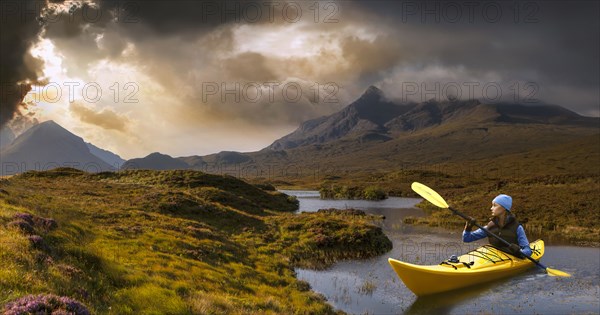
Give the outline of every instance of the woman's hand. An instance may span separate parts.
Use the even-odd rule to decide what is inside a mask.
[[[509,249],[513,255],[518,257],[520,258],[524,258],[524,256],[521,251],[521,249],[519,245],[512,243],[514,244],[510,244]]]
[[[469,217],[469,219],[466,223],[465,227],[465,231],[470,232],[472,231],[472,229],[476,222],[472,217]]]

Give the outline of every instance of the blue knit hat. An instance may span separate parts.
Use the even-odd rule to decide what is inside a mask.
[[[512,205],[512,198],[509,196],[504,194],[500,194],[493,199],[493,202],[498,204],[505,208],[506,210],[510,212]]]

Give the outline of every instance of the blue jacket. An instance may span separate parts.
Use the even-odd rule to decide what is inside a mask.
[[[529,246],[529,242],[525,234],[523,227],[520,224],[517,229],[517,234],[518,244],[520,247],[522,253],[528,256],[532,256],[532,251]],[[478,229],[472,232],[463,231],[463,242],[472,242],[484,238],[488,236],[482,229]]]

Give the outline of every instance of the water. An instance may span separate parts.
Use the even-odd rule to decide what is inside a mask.
[[[571,273],[574,277],[568,278],[550,277],[534,268],[518,276],[431,297],[417,298],[407,289],[388,264],[387,258],[391,257],[418,264],[436,264],[454,254],[461,254],[484,244],[484,241],[466,244],[460,241],[460,231],[451,232],[423,227],[408,226],[402,223],[404,216],[424,216],[422,210],[413,207],[421,199],[407,198],[392,198],[382,201],[348,200],[320,200],[318,192],[306,191],[283,191],[297,196],[300,202],[300,211],[314,211],[324,208],[355,208],[364,210],[369,213],[384,215],[383,230],[393,242],[393,250],[381,256],[366,260],[341,262],[324,271],[296,269],[298,278],[309,282],[314,291],[323,294],[334,307],[352,314],[470,314],[477,313],[512,314],[600,314],[600,249],[570,246],[553,246],[547,242],[542,264]]]

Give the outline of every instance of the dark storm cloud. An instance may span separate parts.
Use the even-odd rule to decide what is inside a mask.
[[[241,24],[276,24],[294,21],[300,15],[299,11],[307,5],[301,1],[294,1],[290,2],[283,0],[266,1],[256,0],[229,0],[225,1],[219,0],[175,0],[171,1],[163,0],[140,1],[102,0],[101,4],[104,11],[116,12],[120,19],[119,23],[126,25],[124,30],[142,38],[148,36],[168,36],[172,35],[196,37],[200,33],[210,31],[221,26],[234,23]],[[145,27],[150,28],[149,33]]]
[[[404,49],[402,64],[428,64],[435,63],[450,67],[462,65],[472,73],[495,72],[507,80],[522,80],[535,81],[540,87],[546,102],[555,102],[554,98],[567,99],[563,94],[559,96],[557,90],[573,92],[563,105],[581,112],[598,112],[599,64],[600,60],[599,47],[600,30],[599,3],[595,1],[541,1],[537,2],[501,1],[476,2],[472,1],[355,1],[349,3],[380,17],[380,23],[393,26],[397,40],[411,49]]]
[[[41,34],[48,30],[48,26],[53,25],[52,37],[74,37],[80,35],[83,27],[87,22],[84,15],[77,13],[98,10],[81,1],[71,3],[69,8],[63,6],[64,1],[60,0],[8,0],[0,2],[0,60],[2,64],[0,68],[0,128],[17,115],[15,122],[30,120],[26,115],[21,115],[19,108],[22,104],[23,97],[31,90],[31,84],[44,84],[46,78],[41,78],[43,61],[35,58],[29,54],[29,50]],[[110,19],[97,20],[106,24]]]
[[[0,68],[0,128],[12,119],[24,96],[30,89],[28,85],[19,83],[27,80],[34,81],[37,79],[36,67],[40,62],[31,62],[26,63],[26,53],[37,35],[41,29],[41,24],[37,19],[45,4],[43,1],[2,1],[0,4],[0,58],[2,66]]]

